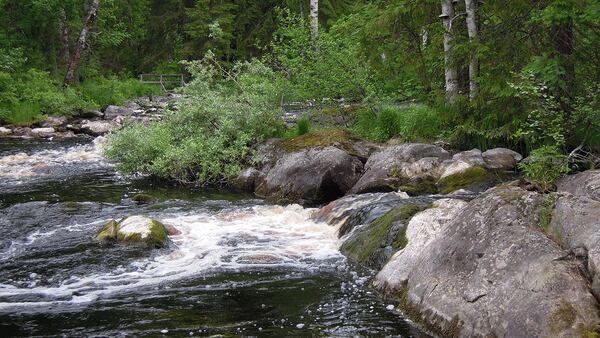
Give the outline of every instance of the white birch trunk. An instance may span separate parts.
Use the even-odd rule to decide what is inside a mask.
[[[442,14],[441,16],[444,28],[444,43],[445,65],[445,84],[446,96],[449,101],[452,102],[458,94],[458,70],[453,56],[454,34],[455,29],[453,28],[452,21],[455,15],[453,0],[442,0]]]
[[[466,20],[469,39],[472,45],[476,46],[479,41],[479,36],[477,23],[476,10],[477,0],[465,0],[466,12]],[[479,61],[475,49],[473,49],[470,56],[469,73],[469,96],[470,100],[474,100],[477,96],[479,91],[479,86],[477,82],[477,78],[479,74]]]
[[[311,36],[313,45],[316,49],[319,34],[318,9],[319,5],[318,0],[310,0],[310,20]]]

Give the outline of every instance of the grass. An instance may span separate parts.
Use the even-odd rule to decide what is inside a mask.
[[[406,141],[432,141],[441,134],[443,125],[443,115],[438,111],[426,105],[420,104],[411,104],[402,106],[395,106],[389,105],[363,110],[357,113],[355,122],[350,129],[359,136],[374,141],[384,141],[394,137],[398,137]]]
[[[17,103],[7,104],[7,103],[0,105],[0,122],[20,126],[28,126],[36,122],[43,121],[46,117],[41,112],[40,104],[35,102],[15,102]]]

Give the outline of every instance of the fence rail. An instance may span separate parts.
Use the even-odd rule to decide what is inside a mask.
[[[166,93],[173,92],[173,90],[169,90],[165,85],[172,84],[177,84],[182,87],[185,83],[183,74],[140,74],[140,82],[148,84],[160,84],[162,89]]]

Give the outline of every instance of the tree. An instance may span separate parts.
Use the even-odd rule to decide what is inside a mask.
[[[471,47],[469,69],[469,96],[470,100],[474,100],[478,96],[479,87],[477,78],[479,73],[479,60],[476,51],[477,45],[479,41],[479,34],[478,30],[476,12],[477,0],[465,0],[467,30]]]
[[[319,32],[319,18],[318,14],[319,10],[319,1],[317,0],[310,0],[310,11],[311,25],[310,23],[311,31],[311,35],[314,48],[316,49]]]
[[[100,0],[92,0],[89,7],[86,15],[83,21],[83,26],[73,52],[70,57],[69,63],[66,74],[64,80],[64,85],[69,85],[73,83],[78,69],[80,64],[81,60],[82,53],[85,48],[88,35],[92,27],[100,4]]]
[[[455,18],[455,13],[453,0],[442,0],[442,13],[439,17],[442,19],[444,30],[443,37],[444,35],[444,50],[445,72],[445,88],[447,101],[453,102],[458,94],[458,71],[454,56],[454,43],[455,29],[453,26],[453,21]]]

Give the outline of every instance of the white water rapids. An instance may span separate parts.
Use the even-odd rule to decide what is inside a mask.
[[[147,257],[127,261],[110,271],[94,271],[81,275],[73,275],[63,279],[47,281],[49,277],[31,273],[28,280],[0,280],[0,312],[26,312],[49,307],[67,308],[93,302],[100,298],[124,291],[156,287],[165,283],[218,272],[235,272],[267,267],[316,271],[322,268],[334,269],[345,264],[345,260],[339,252],[335,229],[323,223],[315,223],[309,219],[313,210],[294,205],[286,207],[259,205],[230,208],[216,211],[205,208],[195,208],[191,210],[178,210],[174,208],[153,212],[151,216],[166,224],[173,226],[182,233],[172,237],[170,248],[147,253]],[[35,176],[46,175],[35,170],[36,166],[88,165],[110,166],[101,156],[99,138],[93,144],[76,146],[54,150],[42,150],[28,154],[16,154],[0,157],[0,179],[9,180],[18,185]],[[0,254],[0,262],[10,260],[17,254],[24,254],[30,246],[43,246],[45,242],[57,241],[70,234],[78,235],[90,242],[107,218],[93,218],[93,213],[88,222],[73,224],[58,224],[46,229],[36,230],[19,239],[10,239],[10,243]],[[140,210],[134,208],[126,213],[148,213],[148,209]],[[114,250],[107,246],[104,250]]]

